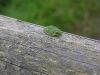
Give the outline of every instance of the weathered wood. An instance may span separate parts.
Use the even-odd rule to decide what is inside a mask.
[[[68,33],[66,33],[64,32],[61,37],[51,37],[47,35],[43,32],[43,28],[44,27],[33,24],[21,21],[19,21],[16,19],[11,18],[0,15],[0,75],[100,75],[100,41],[95,40]]]

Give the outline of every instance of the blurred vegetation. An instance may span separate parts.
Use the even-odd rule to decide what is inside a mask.
[[[50,25],[54,25],[63,30],[64,31],[71,33],[80,35],[100,40],[100,20],[99,22],[100,18],[100,0],[0,0],[0,14],[15,18],[29,22],[45,26]]]

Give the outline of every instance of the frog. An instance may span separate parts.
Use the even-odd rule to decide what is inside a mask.
[[[52,37],[58,37],[62,35],[62,33],[61,29],[58,28],[52,25],[50,25],[44,28],[44,33]]]

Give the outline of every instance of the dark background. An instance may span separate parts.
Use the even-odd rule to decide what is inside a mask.
[[[95,39],[100,40],[100,0],[0,0],[0,14],[3,15],[15,18],[29,22],[36,24],[42,25],[44,26],[53,25],[59,28],[63,31],[71,33],[76,34],[83,36],[88,37]]]

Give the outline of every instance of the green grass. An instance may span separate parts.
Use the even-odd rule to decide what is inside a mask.
[[[0,6],[1,14],[15,18],[23,20],[29,22],[45,26],[50,25],[54,25],[63,30],[64,31],[88,37],[96,39],[100,39],[100,31],[99,33],[100,27],[99,23],[100,25],[99,19],[100,19],[99,15],[100,11],[100,0],[9,0],[5,2],[5,0],[1,0]]]

